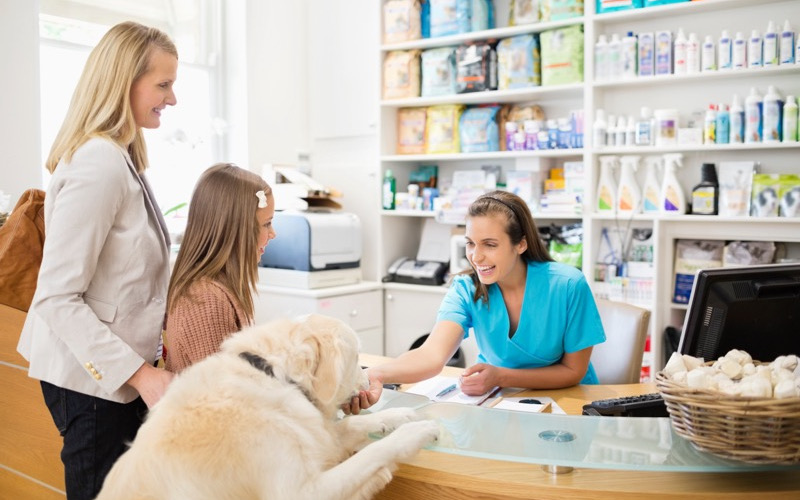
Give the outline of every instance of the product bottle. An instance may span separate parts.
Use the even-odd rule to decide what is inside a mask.
[[[732,45],[732,63],[733,69],[743,69],[747,67],[747,42],[741,32],[737,32]]]
[[[382,208],[385,210],[395,210],[396,180],[391,170],[387,169],[384,176],[382,191]]]
[[[612,147],[617,145],[616,140],[616,126],[617,120],[615,115],[608,115],[607,123],[606,136],[606,145]]]
[[[707,35],[701,47],[701,68],[703,72],[716,70],[717,68],[715,57],[716,49],[713,39],[710,35]]]
[[[770,85],[768,91],[763,100],[763,111],[762,142],[780,142],[782,135],[782,118],[783,102],[780,95],[777,92],[774,86]]]
[[[795,33],[792,31],[791,26],[787,19],[784,24],[783,30],[780,35],[779,61],[781,65],[786,64],[793,64],[797,56],[795,52]]]
[[[762,59],[764,67],[774,66],[778,66],[778,34],[773,22],[769,21],[767,29],[765,32],[763,40],[763,54]]]
[[[798,142],[798,105],[794,96],[787,96],[783,111],[783,142]]]
[[[616,133],[616,137],[615,144],[618,146],[626,146],[626,136],[627,122],[624,116],[620,115],[618,118],[617,124],[615,129]]]
[[[748,41],[748,67],[753,68],[762,67],[763,55],[762,48],[763,50],[763,42],[758,30],[753,30]]]
[[[716,121],[716,144],[728,144],[730,141],[730,113],[726,104],[719,104],[717,108]]]
[[[732,69],[732,40],[727,30],[723,30],[719,40],[718,51],[718,68],[722,70]]]
[[[701,50],[700,43],[695,33],[690,33],[686,47],[686,72],[689,74],[695,74],[700,72],[701,66],[701,60],[700,56]]]
[[[608,45],[608,58],[609,80],[616,81],[621,78],[622,68],[621,42],[617,33],[611,35],[611,39]]]
[[[605,111],[601,109],[597,109],[596,112],[595,121],[593,127],[592,147],[602,147],[607,145],[607,124],[605,116]]]
[[[744,109],[742,106],[740,99],[738,95],[734,95],[730,110],[730,143],[741,143],[744,141],[745,133],[745,126]]]
[[[688,42],[682,29],[679,29],[674,41],[674,74],[678,75],[687,74],[687,50]]]
[[[745,100],[745,107],[744,111],[745,117],[745,143],[758,143],[762,141],[762,119],[763,101],[756,88],[751,88],[750,94]]]
[[[598,212],[611,211],[616,207],[616,183],[613,174],[613,170],[617,165],[617,156],[601,156],[599,159],[601,168],[596,199],[596,208]]]
[[[651,109],[647,107],[642,107],[641,109],[640,120],[636,122],[635,129],[634,144],[638,146],[648,146],[654,144],[654,120]]]
[[[703,127],[704,135],[704,144],[712,144],[716,143],[716,105],[710,104],[706,112],[704,122],[704,129]]]
[[[641,191],[635,177],[635,173],[638,168],[639,162],[639,156],[623,156],[620,158],[621,172],[619,184],[617,192],[617,204],[618,212],[637,213],[641,210]]]
[[[676,170],[682,166],[682,159],[683,155],[680,153],[670,153],[664,155],[665,169],[664,177],[660,193],[660,205],[661,213],[670,215],[675,214],[684,214],[686,211],[686,198],[676,175]]]
[[[599,35],[597,43],[595,45],[595,76],[598,81],[603,81],[608,80],[608,42],[605,34]]]
[[[692,214],[705,215],[718,215],[719,187],[714,163],[703,163],[701,170],[701,182],[694,187],[692,191]]]
[[[637,63],[638,59],[638,53],[637,38],[632,31],[628,31],[626,35],[621,42],[622,78],[626,79],[635,78],[638,74],[638,67]]]
[[[657,172],[660,168],[662,159],[660,156],[645,156],[646,174],[643,190],[642,207],[644,213],[657,213],[660,209],[660,185],[657,178]]]

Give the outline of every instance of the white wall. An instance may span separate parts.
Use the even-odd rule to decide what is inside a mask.
[[[25,189],[42,187],[41,160],[39,133],[40,127],[38,36],[38,22],[39,0],[0,0],[0,75],[4,75],[0,83],[0,100],[3,118],[0,122],[0,189],[11,196],[11,208]]]

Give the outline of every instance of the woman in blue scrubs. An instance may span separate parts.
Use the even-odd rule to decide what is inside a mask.
[[[434,328],[423,345],[387,363],[368,369],[373,389],[384,383],[413,383],[438,375],[472,329],[479,349],[478,363],[467,368],[462,375],[461,390],[467,395],[478,395],[497,387],[552,389],[598,382],[590,358],[593,345],[606,341],[603,327],[589,286],[580,270],[553,261],[540,237],[528,207],[520,197],[504,191],[493,191],[478,198],[469,208],[466,223],[466,254],[472,268],[455,277],[440,307]],[[361,408],[369,405],[375,394],[370,394],[369,401],[362,397]]]

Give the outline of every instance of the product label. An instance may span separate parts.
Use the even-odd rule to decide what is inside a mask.
[[[716,195],[716,190],[712,187],[702,187],[694,190],[692,196],[692,213],[697,214],[714,215],[714,203]]]

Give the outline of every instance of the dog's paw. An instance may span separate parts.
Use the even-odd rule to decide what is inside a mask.
[[[420,449],[427,445],[435,442],[439,439],[440,433],[440,428],[438,423],[433,420],[422,420],[420,421],[410,422],[402,425],[392,434],[391,438],[397,438],[404,443],[406,457],[412,456]]]
[[[380,427],[378,431],[382,434],[387,434],[392,432],[401,426],[408,423],[420,420],[421,417],[412,408],[390,408],[376,413],[375,415],[380,419]]]

